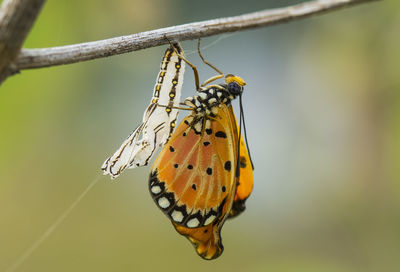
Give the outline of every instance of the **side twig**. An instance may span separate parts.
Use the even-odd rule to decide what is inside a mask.
[[[0,10],[0,83],[11,74],[19,70],[14,62],[19,53],[23,43],[39,13],[45,0],[4,0]]]

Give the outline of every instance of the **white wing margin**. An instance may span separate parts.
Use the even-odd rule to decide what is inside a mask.
[[[117,151],[103,163],[102,168],[104,175],[110,174],[111,178],[115,178],[119,176],[121,172],[127,168],[133,168],[147,165],[149,161],[156,152],[158,148],[164,145],[169,139],[175,127],[175,123],[178,115],[178,110],[172,107],[179,107],[185,67],[185,63],[176,53],[171,46],[165,53],[161,65],[161,69],[158,75],[151,102],[144,113],[142,124],[137,127],[123,143]],[[179,43],[172,44],[182,56],[183,51]]]

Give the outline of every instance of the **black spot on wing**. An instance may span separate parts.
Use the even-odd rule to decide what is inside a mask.
[[[227,138],[226,134],[224,133],[226,132],[220,131],[219,131],[215,133],[215,136],[219,138]]]
[[[225,162],[224,167],[224,168],[226,171],[230,171],[231,169],[231,160],[230,162],[229,160]]]
[[[245,168],[247,165],[247,161],[246,157],[242,156],[240,158],[240,164],[239,162],[240,168]]]

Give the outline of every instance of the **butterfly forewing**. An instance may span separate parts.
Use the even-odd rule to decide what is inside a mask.
[[[235,121],[230,114],[230,110],[225,104],[221,104],[215,118],[204,116],[200,122],[193,121],[196,117],[192,114],[185,118],[155,161],[151,171],[149,189],[157,205],[169,216],[178,232],[186,236],[194,244],[199,255],[207,259],[214,258],[220,255],[223,249],[220,237],[220,230],[230,209],[235,196],[236,184],[234,167],[236,163],[236,152],[237,130]],[[201,132],[197,132],[192,126],[202,124]]]

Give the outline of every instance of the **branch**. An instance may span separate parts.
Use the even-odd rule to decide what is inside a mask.
[[[11,74],[18,70],[14,62],[20,52],[22,45],[32,26],[45,0],[4,0],[0,10],[0,83]]]
[[[16,69],[24,69],[46,67],[57,65],[73,63],[111,56],[161,45],[169,43],[166,37],[171,40],[189,40],[224,33],[232,32],[261,27],[292,21],[317,14],[335,10],[347,6],[364,3],[378,0],[317,0],[282,8],[261,11],[238,16],[216,19],[170,27],[124,36],[97,41],[57,47],[37,49],[23,49],[18,57]]]

